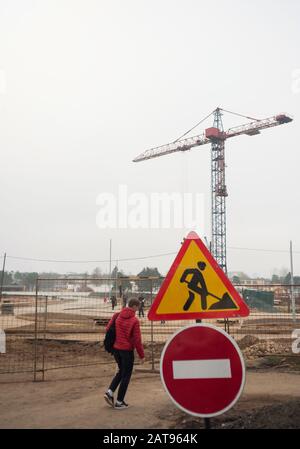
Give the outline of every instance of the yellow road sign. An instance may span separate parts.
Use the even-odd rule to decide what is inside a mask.
[[[207,318],[222,318],[236,316],[249,316],[249,309],[239,294],[221,269],[197,234],[192,231],[185,240],[162,285],[148,314],[149,320],[169,320]]]

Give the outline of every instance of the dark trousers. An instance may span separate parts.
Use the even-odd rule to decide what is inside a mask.
[[[134,351],[120,350],[114,350],[114,356],[119,369],[117,373],[113,379],[109,388],[111,390],[114,392],[117,388],[119,386],[118,394],[116,399],[121,402],[123,401],[129,384],[133,368],[134,360]]]

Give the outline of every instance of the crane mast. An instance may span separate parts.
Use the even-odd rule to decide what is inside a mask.
[[[211,225],[212,229],[211,250],[217,262],[224,272],[227,272],[226,235],[226,198],[228,195],[225,180],[225,141],[229,138],[245,135],[252,136],[259,134],[261,130],[277,126],[291,122],[293,119],[289,116],[285,114],[280,114],[276,116],[261,120],[257,120],[246,117],[252,122],[228,129],[225,133],[223,127],[222,118],[223,112],[229,112],[218,108],[210,114],[214,117],[213,127],[206,129],[204,133],[200,135],[172,142],[168,144],[148,150],[136,157],[133,161],[138,162],[181,151],[184,152],[196,147],[211,143]],[[240,115],[242,114],[231,113],[235,115]]]
[[[211,135],[211,213],[211,230],[212,234],[211,247],[212,252],[217,262],[224,272],[227,272],[226,243],[226,198],[228,195],[225,180],[225,135],[223,127],[221,110],[217,109],[214,113],[214,126],[211,131],[207,131],[207,135]],[[219,132],[214,132],[214,130],[218,130]]]

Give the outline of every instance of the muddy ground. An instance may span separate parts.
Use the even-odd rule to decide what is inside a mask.
[[[159,361],[164,342],[157,342],[152,346],[149,342],[145,342],[146,364],[141,366],[137,360],[133,377],[126,398],[130,405],[129,410],[117,411],[109,408],[103,400],[103,393],[109,384],[115,368],[113,360],[101,347],[103,329],[94,329],[97,335],[88,333],[82,334],[65,333],[65,328],[58,333],[56,328],[43,339],[43,332],[39,333],[39,339],[35,348],[34,334],[8,335],[6,354],[1,354],[0,365],[0,428],[85,428],[118,429],[129,428],[144,429],[198,429],[203,427],[203,420],[185,414],[175,407],[163,389],[159,374],[151,372],[153,355],[155,369],[159,369]],[[300,355],[291,355],[291,339],[263,340],[251,335],[247,335],[238,341],[247,363],[247,376],[245,390],[237,404],[225,414],[211,420],[212,428],[276,428],[300,428]],[[45,369],[45,381],[32,383],[35,351],[38,370]],[[37,380],[42,380],[42,371],[37,373]],[[27,373],[13,374],[16,369]],[[166,340],[161,330],[160,339]],[[74,364],[83,366],[69,367]],[[56,315],[55,327],[58,319]]]
[[[8,335],[6,349],[6,354],[1,354],[0,363],[0,374],[8,372],[8,373],[32,371],[35,363],[38,370],[49,370],[77,365],[89,365],[97,363],[106,364],[112,362],[111,358],[103,349],[104,330],[97,329],[97,333],[78,334],[70,333],[66,334],[60,333],[45,334],[45,339],[42,332],[38,334],[39,340],[35,341],[34,334],[14,335]],[[291,348],[292,340],[288,339],[280,339],[273,341],[259,339],[251,335],[247,335],[237,342],[242,350],[246,360],[253,360],[271,355],[282,355],[282,359],[291,354]],[[159,366],[160,356],[166,340],[167,336],[162,333],[155,337],[163,341],[150,342],[144,341],[146,356],[149,362],[153,359],[155,366]],[[2,379],[0,375],[0,383]]]
[[[44,382],[31,382],[32,376],[28,373],[28,380],[24,382],[24,375],[2,375],[0,379],[0,428],[89,428],[112,429],[134,428],[155,429],[167,428],[188,429],[199,429],[203,427],[203,420],[185,414],[176,408],[165,393],[158,374],[141,371],[149,369],[150,365],[141,366],[137,364],[127,395],[130,409],[119,411],[110,408],[103,400],[103,394],[114,372],[114,364],[108,364],[48,371]],[[225,414],[211,420],[212,428],[236,428],[240,429],[257,428],[300,428],[300,357],[284,357],[272,356],[249,361],[244,392],[237,404]]]

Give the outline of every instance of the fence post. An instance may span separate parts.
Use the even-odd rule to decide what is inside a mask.
[[[292,315],[293,321],[296,322],[296,308],[295,304],[294,285],[293,264],[293,252],[292,241],[290,241],[290,255],[291,273],[291,280],[290,284],[291,297]]]
[[[225,321],[225,330],[224,328],[225,332],[227,332],[229,335],[230,333],[230,323],[228,318],[225,318],[224,323]]]
[[[46,337],[47,319],[47,309],[48,301],[48,297],[46,294],[45,300],[44,319],[44,325],[43,342],[43,346],[42,365],[42,379],[44,382],[45,378],[45,351]]]
[[[38,308],[38,277],[36,278],[35,295],[35,322],[34,341],[34,382],[36,382],[37,378],[37,346],[38,326],[38,312],[37,314]]]
[[[154,341],[153,322],[151,319],[151,368],[153,372],[155,370],[154,361]],[[151,278],[150,291],[151,305],[152,307],[153,297],[153,281]]]

